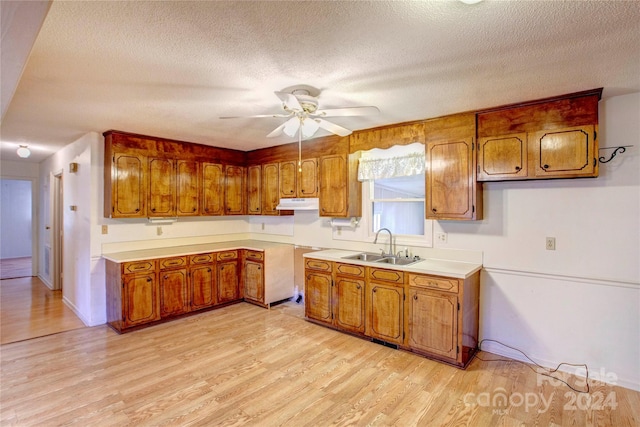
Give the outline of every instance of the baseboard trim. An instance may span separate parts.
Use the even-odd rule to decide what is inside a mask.
[[[65,305],[72,310],[77,317],[85,324],[83,325],[90,327],[96,325],[91,325],[91,322],[82,315],[82,314],[72,302],[65,297],[63,296],[62,300]]]

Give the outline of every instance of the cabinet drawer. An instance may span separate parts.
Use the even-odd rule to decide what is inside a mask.
[[[410,286],[414,286],[423,288],[427,288],[445,291],[455,293],[457,293],[459,288],[458,280],[454,279],[420,275],[409,274],[409,282]]]
[[[159,262],[159,268],[162,270],[166,269],[179,267],[183,267],[187,265],[187,258],[186,256],[182,256],[180,257],[175,257],[163,259],[162,258]]]
[[[365,267],[351,264],[335,263],[336,272],[337,274],[346,275],[357,277],[365,277]]]
[[[263,252],[248,250],[246,250],[246,259],[259,261],[263,261],[264,257],[264,256]]]
[[[305,262],[305,268],[315,270],[330,272],[332,271],[332,263],[328,261],[319,260],[313,259],[306,259]]]
[[[238,255],[237,251],[223,251],[225,252],[221,252],[217,253],[217,260],[220,261],[237,259]]]
[[[141,272],[155,271],[155,261],[138,261],[134,262],[125,262],[123,265],[123,273],[126,274]]]
[[[213,262],[214,260],[213,255],[212,253],[208,253],[206,254],[202,254],[194,255],[190,256],[190,264],[209,264]]]
[[[369,279],[388,282],[392,283],[403,284],[404,282],[404,273],[400,271],[393,270],[389,270],[377,268],[369,268]]]

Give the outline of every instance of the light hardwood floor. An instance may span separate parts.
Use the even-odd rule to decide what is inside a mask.
[[[74,314],[72,310],[62,302],[62,291],[52,291],[44,285],[42,281],[36,277],[25,277],[21,278],[0,280],[0,343],[4,344],[85,327],[84,323]]]
[[[640,394],[626,389],[593,383],[590,395],[575,395],[565,386],[544,382],[538,386],[538,375],[517,362],[484,362],[477,359],[464,371],[404,352],[391,349],[307,322],[302,319],[302,306],[289,302],[268,310],[242,303],[122,335],[105,326],[81,329],[1,346],[0,425],[47,425],[115,426],[252,425],[266,426],[387,425],[410,426],[466,425],[470,426],[563,425],[637,426],[640,419]],[[616,409],[606,405],[600,397],[615,396]],[[501,395],[507,396],[512,404],[491,404]]]

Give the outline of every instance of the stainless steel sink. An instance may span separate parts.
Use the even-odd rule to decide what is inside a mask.
[[[358,254],[342,257],[344,259],[348,259],[366,261],[372,262],[380,260],[384,259],[383,258],[383,256],[379,254],[371,253],[360,253]]]
[[[389,256],[377,260],[374,262],[379,263],[383,263],[395,265],[409,265],[414,263],[420,261],[418,258],[418,260],[410,258],[394,257],[389,257]]]

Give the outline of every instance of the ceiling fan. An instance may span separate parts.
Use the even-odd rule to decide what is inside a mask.
[[[351,107],[328,109],[318,109],[318,100],[319,90],[308,85],[298,85],[274,93],[282,102],[284,113],[247,116],[253,118],[264,118],[271,117],[288,119],[267,135],[267,137],[276,137],[283,133],[293,138],[298,132],[299,139],[312,137],[320,128],[340,136],[347,136],[353,132],[350,130],[324,119],[325,117],[352,116],[359,116],[370,115],[379,113],[379,109],[373,106]],[[219,117],[222,119],[235,118],[239,117]]]

